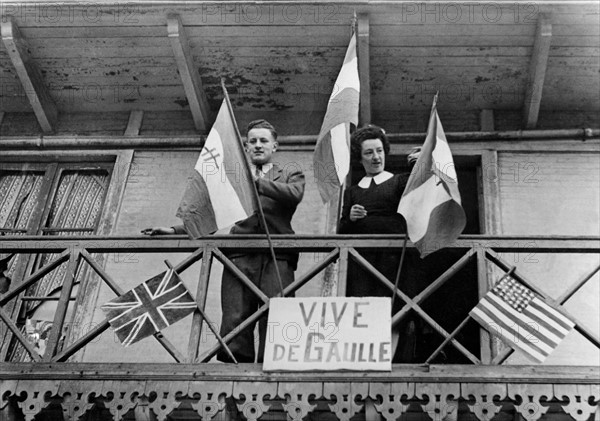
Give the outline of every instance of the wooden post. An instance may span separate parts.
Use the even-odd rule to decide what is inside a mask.
[[[483,150],[481,156],[481,167],[479,170],[479,203],[481,227],[481,232],[487,235],[502,234],[502,223],[500,203],[500,199],[498,157],[497,151],[493,150]],[[479,244],[477,251],[478,285],[479,299],[488,292],[489,284],[488,280],[493,278],[495,273],[494,266],[485,257],[485,248],[490,244]],[[482,362],[485,364],[490,364],[497,352],[493,339],[489,333],[484,329],[480,327],[480,346]]]
[[[51,361],[53,356],[59,351],[59,343],[62,336],[65,320],[69,304],[69,301],[75,281],[75,279],[81,256],[80,249],[75,249],[71,251],[60,296],[49,337],[47,347],[43,359],[46,361]]]
[[[370,78],[370,63],[369,42],[370,38],[369,31],[369,18],[367,14],[360,14],[358,17],[358,25],[357,54],[359,74],[360,84],[360,100],[359,125],[363,126],[371,123],[371,101]]]
[[[551,14],[540,14],[538,21],[532,56],[529,67],[529,72],[527,89],[524,102],[523,113],[523,126],[527,129],[534,129],[537,125],[539,112],[548,60],[552,34]]]
[[[25,39],[22,37],[18,28],[13,20],[1,22],[1,30],[2,40],[6,48],[12,63],[27,95],[36,117],[44,133],[49,133],[53,132],[58,118],[58,111],[54,102],[51,97],[47,88],[44,83],[41,72],[29,55],[29,47]]]
[[[483,223],[481,229],[484,234],[490,235],[502,233],[502,224],[500,204],[500,182],[499,178],[500,176],[498,164],[498,153],[494,150],[485,150],[481,153],[480,200],[480,219]]]
[[[344,247],[340,248],[339,265],[338,275],[337,290],[337,297],[345,297],[347,288],[347,277],[348,271],[349,255],[348,248]]]
[[[489,265],[485,256],[485,251],[482,247],[477,250],[477,271],[478,299],[480,299],[487,293],[489,288],[488,279],[489,269],[490,271]],[[490,364],[495,353],[493,346],[493,340],[491,333],[480,327],[480,357],[483,364]]]
[[[209,246],[205,246],[203,251],[202,260],[196,296],[196,300],[198,307],[205,311],[207,295],[211,269],[212,265],[212,248]],[[198,355],[202,332],[202,325],[205,320],[200,311],[195,310],[193,316],[189,342],[188,343],[188,362],[192,363],[195,362]]]
[[[168,34],[175,57],[176,62],[193,118],[196,129],[203,132],[208,130],[209,108],[208,103],[203,90],[201,80],[194,64],[187,37],[179,15],[175,14],[169,14],[167,21]]]

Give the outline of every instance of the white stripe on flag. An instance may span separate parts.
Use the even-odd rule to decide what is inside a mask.
[[[223,158],[224,154],[222,140],[218,131],[213,128],[210,132],[203,149],[196,164],[195,169],[201,176],[204,179],[214,211],[217,227],[221,229],[247,217],[246,213],[239,198],[227,176],[223,163]],[[238,170],[231,176],[238,177],[243,177],[242,168],[242,162]],[[211,151],[211,159],[204,159],[202,155],[206,151]]]
[[[142,303],[139,297],[135,291],[136,290],[132,290],[133,293],[137,300],[135,305],[119,314],[113,318],[109,320],[109,323],[113,324],[112,323],[128,313],[133,310],[142,307]]]
[[[432,174],[428,180],[415,189],[406,194],[402,199],[398,207],[398,213],[401,213],[407,221],[412,221],[408,226],[408,233],[411,240],[415,243],[424,237],[427,232],[432,212],[438,206],[452,199],[445,189],[442,184],[437,182],[436,176]]]
[[[494,301],[495,305],[502,308],[502,310],[508,313],[507,319],[515,323],[518,319],[523,325],[528,325],[537,331],[537,334],[533,334],[523,329],[527,333],[522,336],[529,338],[536,338],[538,342],[532,342],[550,353],[554,348],[563,339],[556,336],[556,335],[537,323],[532,319],[524,314],[515,310],[514,308],[492,293],[487,297],[490,301]],[[552,344],[548,344],[549,341]]]
[[[165,274],[162,279],[154,294],[150,294],[153,298],[157,297],[159,295],[164,292],[164,290],[168,284],[172,275],[172,269],[169,269],[169,270],[165,272]]]
[[[563,325],[568,327],[567,334],[576,324],[557,310],[535,297],[532,301],[538,306],[543,308],[554,317],[556,322]]]
[[[350,153],[348,145],[348,136],[349,136],[347,123],[341,123],[331,129],[330,133],[331,139],[331,146],[334,159],[336,172],[341,186],[342,186],[349,171],[350,163]]]
[[[499,326],[499,330],[494,330],[491,326],[498,325],[497,321],[491,318],[477,307],[476,307],[469,312],[478,319],[480,323],[485,326],[494,333],[502,337],[512,344],[520,348],[527,354],[540,363],[543,362],[546,356],[522,341],[517,341],[520,343],[515,343],[514,339],[517,335],[517,331],[512,331],[508,328],[504,329]],[[495,311],[493,315],[497,315]]]
[[[149,297],[155,298],[157,297],[153,297],[151,292],[146,282],[142,283],[143,288],[145,289]],[[158,312],[163,321],[166,326],[170,325],[164,315],[160,312]],[[136,292],[135,290],[136,289],[132,290],[135,296],[138,297],[137,293]],[[157,330],[159,330],[158,327]]]
[[[436,112],[436,114],[438,129],[436,135],[436,140],[435,147],[432,152],[433,163],[445,176],[451,178],[456,183],[458,182],[456,171],[451,152],[443,131],[439,117]],[[461,203],[460,196],[454,199],[460,204]]]
[[[329,102],[332,102],[337,95],[347,88],[355,89],[360,93],[360,81],[358,73],[358,68],[356,52],[356,36],[353,36],[349,44],[344,61],[344,62],[336,80]]]
[[[522,326],[525,322],[518,323],[512,318],[508,317],[490,302],[485,299],[480,302],[479,305],[495,315],[497,321],[505,325],[504,329],[508,330],[514,336],[504,335],[506,339],[517,346],[521,347],[526,346],[532,349],[536,349],[541,353],[548,355],[552,352],[553,347],[542,341],[543,340],[526,330]]]
[[[173,305],[177,305],[177,306],[181,305],[190,306],[194,306],[195,304],[196,303],[186,302],[178,302],[180,303],[173,302],[185,296],[188,294],[187,290],[184,292],[170,301],[163,304],[157,307],[158,308],[166,308],[165,306]],[[166,324],[169,325],[168,322],[167,323],[165,319]]]
[[[137,301],[134,301],[130,302],[109,302],[101,305],[102,308],[111,309],[113,309],[126,308],[133,305],[138,305],[139,307],[140,303]]]
[[[570,331],[570,329],[565,329],[563,325],[556,323],[556,320],[554,319],[555,315],[553,314],[545,314],[541,312],[536,308],[530,305],[525,309],[537,317],[544,320],[545,324],[546,323],[563,335],[563,337],[567,335]],[[548,313],[553,309],[546,304],[542,302],[535,297],[532,301],[536,300],[539,307],[540,304]],[[571,321],[565,318],[561,315],[562,317],[560,318],[563,322],[568,323],[572,326],[575,326]]]

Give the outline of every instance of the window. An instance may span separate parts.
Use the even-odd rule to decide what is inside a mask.
[[[5,235],[48,235],[59,236],[90,235],[97,232],[113,168],[113,162],[48,162],[26,163],[7,162],[0,164],[0,234]],[[45,335],[52,323],[56,301],[54,297],[59,295],[67,265],[64,263],[34,284],[17,300],[3,308],[27,333],[42,355],[44,351]],[[57,257],[53,254],[39,254],[35,256],[17,255],[10,259],[6,274],[9,279],[19,281]],[[6,341],[3,336],[2,359],[23,360],[27,355],[17,341]],[[85,276],[86,272],[80,268],[77,273],[76,287]]]

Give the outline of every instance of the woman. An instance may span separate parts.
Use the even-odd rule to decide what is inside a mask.
[[[345,190],[342,214],[339,230],[339,234],[406,234],[406,223],[402,215],[397,212],[398,206],[410,174],[395,174],[385,171],[385,161],[390,149],[390,144],[383,129],[372,125],[356,131],[351,138],[351,151],[352,159],[361,162],[366,174],[357,184]],[[346,295],[350,297],[373,296],[391,296],[392,292],[364,268],[350,259],[348,273]],[[401,253],[382,251],[357,251],[393,284],[396,279]],[[400,344],[393,362],[416,362],[415,323],[412,319],[400,325]],[[419,265],[418,258],[414,253],[407,251],[398,288],[411,297],[417,293]],[[409,163],[415,163],[420,151],[416,150],[409,156]],[[395,312],[402,304],[402,300],[396,299]]]

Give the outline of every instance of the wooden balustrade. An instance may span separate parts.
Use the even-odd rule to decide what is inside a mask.
[[[21,343],[33,361],[65,361],[109,328],[108,320],[104,321],[63,349],[58,349],[59,334],[65,321],[65,314],[78,265],[86,264],[118,295],[125,293],[91,254],[119,252],[149,253],[182,251],[192,253],[174,268],[180,273],[197,261],[202,260],[201,281],[198,292],[198,304],[204,307],[211,263],[215,257],[252,290],[253,284],[239,272],[227,257],[228,252],[246,250],[265,250],[269,245],[262,236],[215,236],[198,240],[191,240],[181,236],[171,236],[150,238],[116,237],[14,237],[1,238],[0,247],[4,252],[24,254],[55,253],[56,257],[24,279],[13,283],[12,288],[0,297],[0,318],[12,335],[5,335]],[[400,290],[396,290],[398,298],[407,304],[393,316],[393,326],[397,325],[413,310],[434,330],[475,365],[484,362],[455,339],[458,331],[448,332],[433,320],[419,305],[469,262],[481,255],[484,263],[491,262],[505,272],[511,268],[500,253],[599,253],[600,242],[597,237],[508,237],[507,236],[462,236],[453,247],[461,252],[462,257],[416,297],[410,297]],[[285,296],[291,295],[333,262],[340,259],[340,267],[347,267],[347,259],[352,259],[372,274],[390,290],[390,296],[394,290],[394,285],[365,260],[355,249],[399,250],[404,236],[390,235],[373,236],[274,236],[273,242],[275,249],[291,249],[306,253],[327,253],[324,257],[298,276],[295,282],[284,291]],[[20,298],[26,290],[65,261],[69,261],[64,284],[58,301],[56,314],[50,335],[49,344],[44,355],[38,355],[28,342],[17,324],[2,308]],[[168,340],[158,333],[153,336],[177,362],[206,362],[220,349],[219,343],[198,357],[198,342],[201,335],[201,324],[197,323],[190,334],[190,345],[186,356],[174,347]],[[269,302],[262,297],[265,304],[240,325],[240,329],[227,335],[224,339],[228,343],[244,328],[252,325],[268,311]],[[576,329],[597,347],[600,347],[598,335],[582,323],[576,321]],[[598,268],[582,282],[577,282],[555,305],[561,305],[588,281]],[[547,300],[546,294],[529,281],[517,270],[514,277]],[[501,364],[512,352],[508,350],[495,357],[492,363]],[[479,285],[489,285],[492,283],[479,281]],[[263,295],[257,289],[254,294]]]

